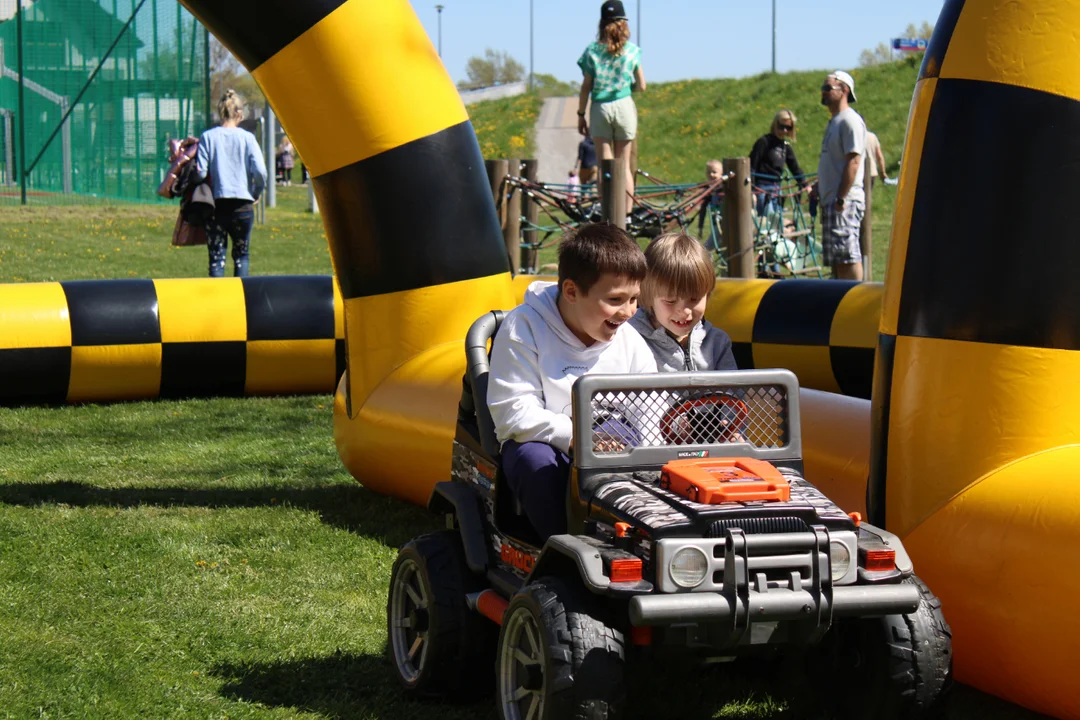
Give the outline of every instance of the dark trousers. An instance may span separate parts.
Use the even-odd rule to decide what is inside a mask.
[[[254,215],[251,201],[220,199],[215,202],[215,213],[206,224],[207,244],[209,255],[209,277],[223,277],[228,240],[231,236],[233,242],[232,253],[235,277],[246,277],[249,273],[249,247]]]
[[[540,442],[519,443],[509,439],[502,445],[501,458],[503,473],[512,491],[521,503],[527,517],[542,539],[567,532],[566,496],[571,466],[569,456],[550,445]]]

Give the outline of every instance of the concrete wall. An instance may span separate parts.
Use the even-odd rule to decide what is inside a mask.
[[[518,82],[472,90],[463,90],[459,92],[466,106],[467,105],[477,102],[515,96],[522,94],[527,91],[527,82],[522,81]]]

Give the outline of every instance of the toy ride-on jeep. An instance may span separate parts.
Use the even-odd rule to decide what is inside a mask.
[[[492,421],[487,408],[488,347],[503,314],[493,312],[474,323],[466,340],[468,364],[453,451],[452,480],[436,484],[429,506],[447,517],[447,530],[418,537],[403,547],[393,567],[387,611],[390,652],[402,686],[415,694],[438,698],[469,696],[494,682],[501,718],[618,718],[625,702],[624,663],[660,652],[676,652],[723,660],[788,651],[806,653],[844,699],[838,714],[870,718],[918,718],[937,710],[951,682],[951,635],[936,598],[916,577],[899,538],[844,512],[802,477],[798,386],[792,373],[780,370],[580,377],[573,387],[574,453],[567,503],[569,533],[539,540],[503,479]]]

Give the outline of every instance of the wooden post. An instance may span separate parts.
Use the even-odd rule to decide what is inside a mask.
[[[626,164],[628,159],[625,155],[621,161],[613,159],[603,159],[599,161],[599,177],[601,192],[602,215],[604,219],[620,228],[625,229],[627,200],[626,193]]]
[[[522,272],[528,274],[535,274],[538,270],[538,252],[535,248],[538,241],[538,233],[535,228],[539,218],[539,205],[527,196],[522,198],[524,209],[524,215],[529,227],[524,233],[524,244],[531,247],[521,249],[521,264]],[[531,182],[536,182],[538,163],[537,159],[528,159],[523,161],[522,174],[525,179]]]
[[[756,277],[756,261],[753,242],[754,225],[751,211],[753,199],[750,176],[750,158],[724,158],[723,166],[728,178],[725,182],[723,217],[723,233],[728,253],[728,272],[730,277],[751,279]]]
[[[520,270],[520,238],[522,206],[522,194],[520,189],[505,187],[506,200],[503,233],[512,275],[517,275]],[[515,158],[507,161],[507,174],[514,176],[520,176],[520,160]]]
[[[497,216],[501,227],[505,225],[505,211],[504,180],[507,173],[508,161],[499,159],[490,159],[485,161],[485,166],[487,173]]]
[[[860,244],[862,259],[864,281],[872,281],[872,192],[873,180],[871,176],[871,160],[868,153],[864,160],[864,179],[865,209],[860,231]]]

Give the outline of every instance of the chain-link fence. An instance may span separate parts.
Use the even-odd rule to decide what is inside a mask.
[[[96,199],[151,202],[165,171],[168,139],[196,135],[209,125],[208,32],[174,0],[0,0],[0,204],[40,204],[81,203]]]
[[[614,390],[596,393],[591,399],[594,451],[598,455],[621,453],[628,447],[654,447],[735,443],[748,443],[759,448],[782,448],[789,440],[786,389],[779,385],[758,385],[724,391],[706,391],[686,389],[656,390]]]

